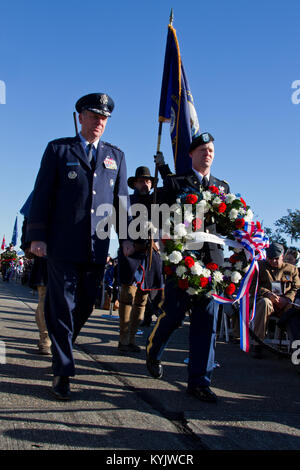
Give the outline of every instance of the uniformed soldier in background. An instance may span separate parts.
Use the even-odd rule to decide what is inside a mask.
[[[126,166],[124,153],[118,148],[101,140],[108,120],[114,108],[114,102],[106,93],[94,93],[84,96],[77,101],[76,106],[82,131],[75,137],[57,139],[49,143],[43,156],[35,185],[28,223],[27,240],[31,241],[31,252],[38,256],[47,256],[48,264],[48,286],[45,304],[45,316],[52,345],[53,365],[53,391],[58,399],[70,399],[69,377],[75,375],[75,368],[72,345],[93,309],[99,285],[102,281],[109,247],[109,235],[101,239],[97,233],[97,225],[105,216],[97,215],[97,210],[101,204],[111,205],[115,210],[118,218],[120,201],[127,205],[128,195]],[[132,245],[128,240],[120,240],[125,255],[131,253]],[[127,206],[122,209],[127,212]]]
[[[190,318],[188,380],[187,392],[201,401],[216,402],[217,398],[215,394],[210,388],[212,372],[214,368],[215,344],[218,313],[218,306],[213,299],[205,296],[193,299],[184,291],[180,290],[167,277],[165,287],[165,301],[162,307],[162,313],[159,317],[152,332],[148,337],[146,349],[147,357],[147,367],[150,374],[155,378],[161,378],[163,374],[163,367],[161,363],[161,358],[164,350],[172,333],[181,325],[187,311],[191,311]],[[172,205],[180,193],[187,192],[199,191],[200,187],[207,189],[209,185],[222,186],[225,193],[229,192],[229,187],[227,183],[216,178],[211,173],[211,166],[214,159],[214,138],[208,133],[203,133],[192,142],[189,153],[192,160],[192,168],[183,175],[169,175],[164,178],[164,185],[165,203]],[[223,263],[223,251],[218,245],[211,243],[205,243],[200,252],[201,260],[206,264],[213,261],[219,265]],[[205,225],[205,229],[211,233],[216,234],[216,224]]]
[[[291,308],[291,304],[294,300],[300,285],[297,268],[291,264],[284,262],[284,248],[280,243],[273,242],[266,250],[267,259],[259,262],[259,268],[258,291],[256,305],[256,311],[254,321],[254,332],[259,339],[263,341],[265,337],[268,318],[272,314],[281,317],[289,318],[287,313]],[[262,358],[262,346],[255,341],[252,350],[252,357],[258,359]]]

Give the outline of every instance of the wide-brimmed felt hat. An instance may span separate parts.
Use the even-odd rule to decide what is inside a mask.
[[[144,178],[151,179],[152,183],[152,187],[155,181],[155,177],[151,176],[151,174],[149,168],[144,166],[141,166],[136,169],[135,176],[132,176],[128,178],[128,186],[132,189],[134,189],[134,184],[138,177],[139,178]]]

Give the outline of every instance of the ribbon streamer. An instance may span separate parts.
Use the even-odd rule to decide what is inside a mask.
[[[258,289],[259,268],[258,261],[266,258],[265,248],[269,247],[269,240],[262,229],[258,228],[254,222],[246,222],[244,228],[240,230],[236,230],[233,234],[236,240],[246,251],[250,256],[251,264],[247,272],[241,282],[236,298],[233,300],[214,294],[212,295],[215,301],[221,304],[232,304],[238,301],[240,302],[240,347],[244,352],[249,352],[249,323],[254,320],[255,316],[257,288]],[[256,271],[257,271],[257,277],[253,305],[251,315],[250,314],[250,295],[249,293],[253,278]]]

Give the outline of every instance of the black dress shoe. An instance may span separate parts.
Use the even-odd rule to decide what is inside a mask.
[[[52,391],[56,397],[57,398],[61,400],[70,400],[71,395],[70,390],[69,381],[69,377],[67,376],[54,376],[53,381]]]
[[[198,386],[194,387],[188,387],[187,392],[189,394],[202,401],[214,403],[218,402],[217,401],[217,397],[215,393],[208,387],[201,387]]]
[[[148,356],[146,362],[147,368],[152,377],[159,379],[163,376],[163,367],[161,364],[161,362]]]

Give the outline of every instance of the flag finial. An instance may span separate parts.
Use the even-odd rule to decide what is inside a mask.
[[[170,25],[172,26],[174,18],[173,8],[171,8],[170,16],[169,21],[169,25]]]

